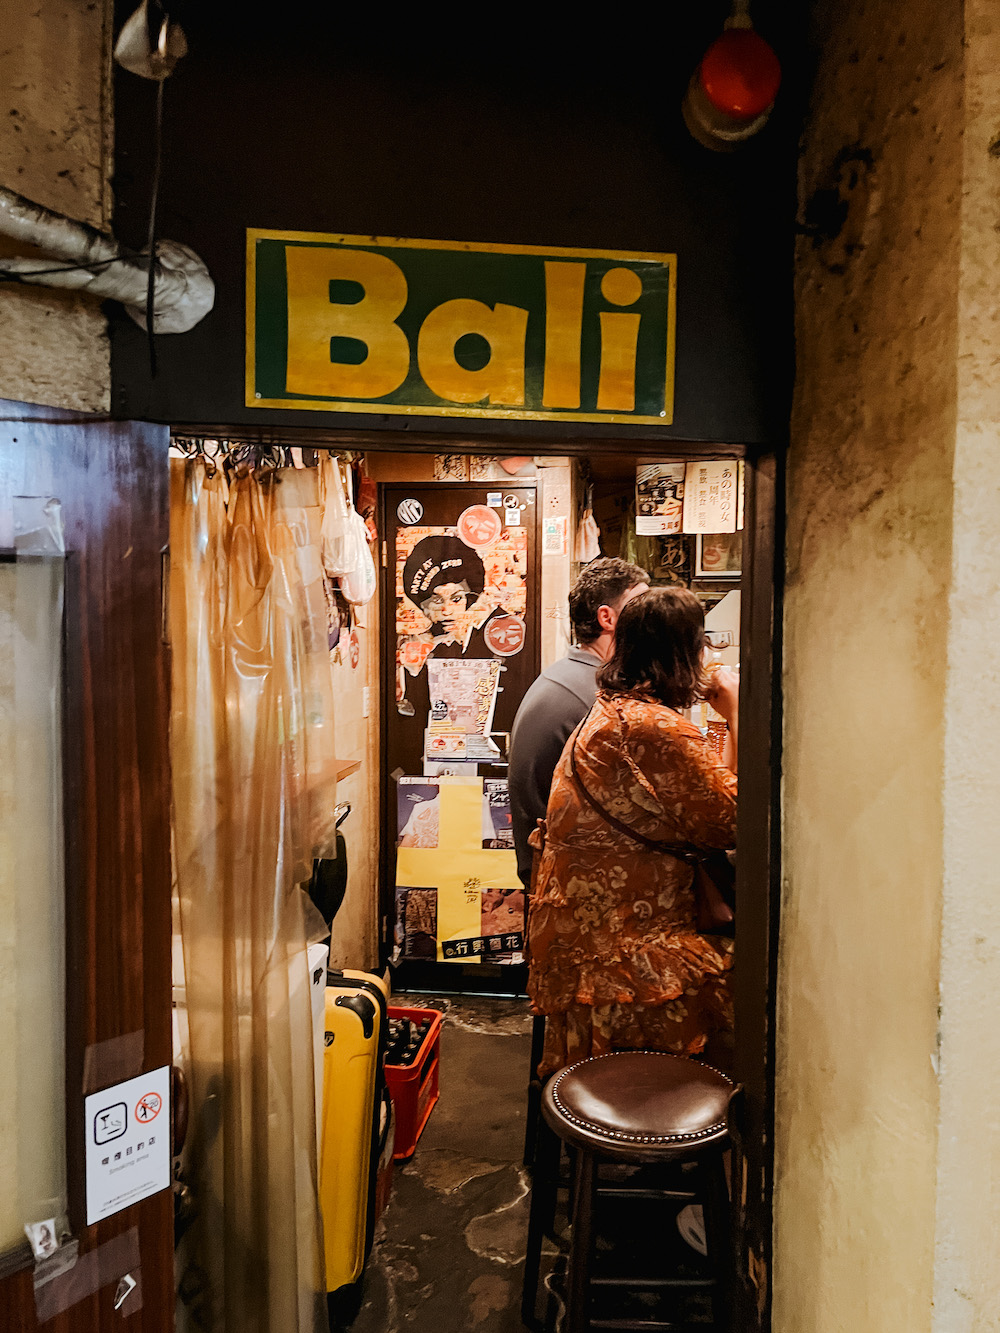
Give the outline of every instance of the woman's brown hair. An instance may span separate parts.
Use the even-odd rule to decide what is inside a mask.
[[[703,607],[698,598],[686,588],[670,586],[652,589],[632,599],[621,611],[615,629],[615,646],[612,656],[597,673],[598,687],[614,694],[643,689],[669,708],[689,707],[699,695],[702,684],[702,652],[705,640]]]

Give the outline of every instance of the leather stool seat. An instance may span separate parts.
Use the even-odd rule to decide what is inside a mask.
[[[723,1074],[695,1060],[661,1052],[627,1051],[594,1057],[561,1069],[546,1084],[541,1100],[542,1119],[536,1149],[521,1312],[527,1328],[536,1328],[535,1309],[543,1235],[553,1228],[561,1144],[574,1148],[571,1235],[567,1269],[565,1333],[592,1333],[600,1329],[644,1329],[648,1333],[682,1327],[671,1319],[601,1317],[591,1309],[594,1292],[612,1290],[660,1292],[704,1291],[711,1296],[714,1329],[729,1328],[735,1278],[724,1155],[729,1144],[729,1113],[738,1086]],[[703,1206],[710,1276],[685,1276],[667,1271],[618,1275],[594,1267],[596,1231],[595,1209],[602,1198],[625,1203],[642,1198],[672,1204],[692,1199]],[[683,1162],[686,1188],[660,1187],[627,1178],[619,1185],[603,1183],[598,1171],[601,1162],[641,1166]]]
[[[543,1113],[548,1125],[565,1141],[590,1152],[630,1162],[657,1162],[673,1156],[688,1156],[694,1150],[726,1140],[728,1108],[736,1086],[722,1073],[683,1057],[658,1052],[620,1052],[592,1058],[561,1070],[547,1083],[543,1097]]]

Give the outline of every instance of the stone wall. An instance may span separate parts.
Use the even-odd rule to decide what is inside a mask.
[[[78,0],[6,0],[3,9],[4,40],[0,46],[0,184],[76,219],[105,228],[110,218],[110,156],[109,5]],[[86,411],[107,411],[110,399],[110,370],[106,323],[97,300],[2,282],[0,286],[0,397]],[[29,253],[0,237],[0,254]]]
[[[997,1103],[1000,1044],[992,999],[1000,989],[1000,832],[992,808],[1000,782],[1000,712],[991,686],[1000,652],[998,503],[1000,396],[997,386],[1000,186],[997,14],[985,0],[908,7],[897,0],[820,1],[816,13],[817,75],[803,141],[796,285],[797,380],[789,461],[785,678],[784,894],[779,967],[774,1326],[780,1333],[993,1328],[1000,1289],[995,1237],[1000,1211],[1000,1142],[983,1113]]]

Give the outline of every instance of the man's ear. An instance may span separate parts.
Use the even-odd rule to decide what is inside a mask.
[[[600,606],[597,611],[597,620],[603,632],[613,632],[615,627],[617,617],[613,608],[606,604]]]

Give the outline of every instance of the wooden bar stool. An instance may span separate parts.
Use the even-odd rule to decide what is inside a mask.
[[[591,1317],[590,1305],[594,1291],[617,1288],[640,1291],[705,1289],[711,1296],[714,1328],[729,1329],[734,1286],[733,1258],[729,1230],[729,1200],[723,1159],[729,1140],[728,1115],[737,1086],[726,1076],[697,1061],[664,1053],[639,1051],[598,1056],[564,1068],[549,1080],[542,1097],[542,1116],[549,1133],[541,1132],[532,1193],[522,1309],[526,1324],[533,1324],[543,1236],[553,1217],[560,1142],[576,1149],[567,1286],[565,1333],[587,1333],[600,1329],[640,1329],[652,1333],[681,1327],[674,1321]],[[695,1199],[703,1207],[710,1277],[667,1276],[661,1273],[609,1276],[591,1272],[595,1241],[594,1214],[597,1197]],[[597,1180],[600,1161],[641,1167],[689,1162],[690,1190],[606,1188]]]
[[[531,1170],[534,1166],[541,1114],[542,1081],[536,1072],[543,1056],[546,1020],[544,1015],[534,1015],[532,1026],[531,1046],[523,1164]]]

